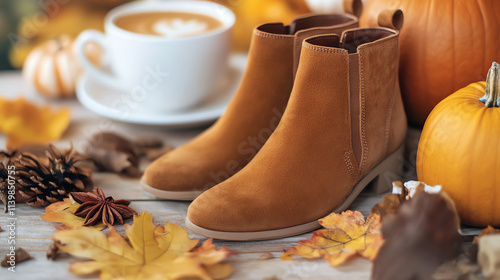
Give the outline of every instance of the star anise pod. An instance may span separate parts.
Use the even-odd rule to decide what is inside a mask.
[[[103,191],[99,188],[95,187],[91,193],[85,192],[72,192],[71,195],[76,202],[81,204],[74,214],[79,217],[85,218],[84,226],[93,226],[101,221],[107,225],[112,225],[116,223],[120,224],[124,224],[124,219],[132,217],[137,212],[129,207],[130,201],[124,200],[115,200],[110,196],[106,197]]]

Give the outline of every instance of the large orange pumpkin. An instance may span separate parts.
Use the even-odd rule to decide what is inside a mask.
[[[436,106],[427,119],[421,135],[417,156],[417,172],[419,181],[423,181],[431,185],[442,185],[443,189],[452,197],[456,204],[462,223],[475,226],[500,226],[500,171],[500,106],[500,64],[494,63],[485,82],[474,83],[454,93],[442,101]]]
[[[370,0],[365,6],[360,21],[360,27],[377,26],[380,12],[387,9],[400,9],[404,12],[405,21],[400,37],[400,79],[405,106],[410,123],[421,126],[435,105],[447,96],[459,89],[473,82],[483,80],[492,60],[500,60],[500,10],[500,0]]]

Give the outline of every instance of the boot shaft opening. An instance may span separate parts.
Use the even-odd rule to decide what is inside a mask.
[[[305,40],[308,43],[313,45],[322,47],[339,48],[347,50],[349,54],[357,53],[359,46],[366,44],[375,42],[379,40],[393,36],[397,36],[398,32],[390,29],[382,28],[361,28],[357,29],[353,29],[345,31],[342,36],[342,41],[338,36],[334,35],[326,35],[309,38]]]
[[[319,14],[317,15],[308,15],[298,18],[291,22],[291,24],[286,26],[282,23],[270,23],[261,25],[257,27],[257,30],[268,33],[278,35],[294,35],[298,32],[304,30],[321,27],[334,26],[357,22],[357,17],[345,14]]]

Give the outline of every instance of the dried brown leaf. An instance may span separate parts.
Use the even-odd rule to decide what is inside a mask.
[[[130,141],[119,135],[109,132],[103,132],[101,133],[94,134],[86,144],[85,149],[85,154],[94,160],[95,163],[100,170],[121,174],[133,177],[137,177],[141,175],[139,168],[139,158],[136,152],[135,145]]]
[[[102,132],[93,135],[85,145],[86,155],[90,156],[101,171],[106,171],[128,176],[133,177],[137,177],[141,175],[139,168],[139,159],[144,156],[151,161],[169,152],[174,149],[171,145],[163,146],[163,139],[153,138],[142,138],[135,141],[132,141],[120,135],[110,132]]]
[[[377,214],[379,214],[382,218],[390,214],[397,214],[402,203],[398,194],[389,194],[385,195],[383,200],[372,207],[371,212]]]
[[[60,242],[56,241],[53,241],[49,246],[49,247],[47,251],[46,256],[48,260],[54,260],[58,257],[59,253],[59,249],[58,245],[61,245]]]
[[[434,194],[420,193],[411,200],[402,204],[398,214],[386,216],[383,223],[382,230],[385,241],[374,263],[372,278],[374,280],[428,280],[439,265],[445,261],[453,258],[457,255],[461,240],[456,227],[456,219],[455,212],[449,208],[448,203],[443,196]]]
[[[163,142],[162,139],[156,138],[150,137],[152,138],[140,138],[134,141],[134,145],[139,149],[162,148],[161,147],[163,146]]]
[[[14,265],[16,265],[32,258],[28,252],[23,249],[23,248],[20,247],[14,250],[15,256]],[[2,267],[7,267],[11,266],[10,261],[11,263],[11,256],[8,255],[11,253],[8,253],[5,257],[0,263]]]

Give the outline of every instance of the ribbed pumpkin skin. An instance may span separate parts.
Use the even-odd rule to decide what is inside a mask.
[[[431,185],[442,185],[443,189],[454,199],[463,224],[483,227],[489,225],[500,227],[500,108],[488,108],[478,100],[485,92],[485,82],[480,82],[469,85],[446,98],[437,105],[427,119],[420,139],[417,156],[417,172],[419,180]]]
[[[377,26],[377,18],[380,11],[387,9],[401,9],[404,14],[404,23],[400,37],[400,82],[406,110],[410,123],[421,127],[434,106],[447,96],[473,82],[484,80],[492,61],[500,61],[500,1],[495,0],[371,0],[365,6],[360,21],[360,27]]]
[[[73,42],[69,37],[63,36],[62,37],[49,41],[34,49],[27,58],[23,67],[23,74],[26,81],[32,85],[42,95],[53,98],[62,98],[69,97],[74,95],[77,79],[81,73],[81,68],[74,53]]]

